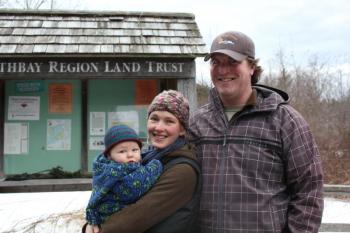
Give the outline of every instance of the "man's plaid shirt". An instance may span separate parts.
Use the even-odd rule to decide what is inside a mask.
[[[215,89],[211,89],[209,103],[201,108],[190,119],[190,131],[197,148],[197,154],[202,165],[203,185],[201,204],[201,219],[202,233],[262,232],[266,233],[285,232],[317,232],[320,225],[323,209],[323,175],[320,155],[308,125],[302,116],[288,104],[288,95],[281,91],[274,89],[255,85],[251,99],[252,103],[239,112],[229,121],[226,118],[222,104]]]

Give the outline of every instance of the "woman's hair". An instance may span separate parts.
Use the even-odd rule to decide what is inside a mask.
[[[251,77],[251,84],[253,85],[257,83],[258,82],[261,75],[263,71],[262,67],[259,64],[258,66],[259,59],[255,59],[247,58],[248,63],[252,66],[251,67],[255,68],[253,75]]]

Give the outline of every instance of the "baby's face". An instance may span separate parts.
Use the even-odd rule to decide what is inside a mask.
[[[110,151],[110,158],[116,162],[123,163],[125,163],[140,162],[141,158],[141,153],[139,145],[136,142],[132,141],[126,141],[116,144]]]

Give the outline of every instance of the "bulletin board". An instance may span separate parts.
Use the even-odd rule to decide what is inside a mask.
[[[147,109],[154,96],[159,92],[160,80],[114,79],[87,79],[87,107],[87,122],[82,122],[82,81],[77,79],[69,80],[50,80],[10,80],[5,82],[5,125],[7,132],[5,139],[8,146],[4,146],[4,169],[6,174],[32,173],[49,169],[53,167],[61,166],[65,171],[76,171],[81,169],[81,156],[87,156],[88,171],[92,171],[92,161],[104,150],[103,138],[108,128],[116,124],[126,124],[135,129],[141,139],[145,142],[147,138]],[[87,155],[82,155],[82,148],[87,146]],[[86,127],[87,135],[82,135],[82,127]]]
[[[80,169],[80,160],[82,140],[81,133],[81,84],[80,80],[9,80],[5,82],[5,111],[4,124],[6,128],[6,132],[4,132],[5,141],[4,150],[4,169],[6,174],[16,174],[25,172],[32,173],[49,169],[53,167],[61,166],[65,171],[75,171]],[[63,87],[63,95],[59,95],[58,88]],[[55,93],[50,92],[50,87],[56,87]],[[56,107],[49,107],[50,103],[50,100]],[[61,99],[62,96],[66,98]]]

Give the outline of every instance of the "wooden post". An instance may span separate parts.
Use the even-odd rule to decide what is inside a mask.
[[[87,128],[88,126],[88,122],[87,117],[88,119],[87,104],[87,100],[88,80],[82,80],[81,83],[82,87],[81,88],[82,101],[81,102],[82,115],[81,126],[82,139],[81,152],[81,172],[84,174],[88,173],[88,132]]]
[[[5,111],[5,90],[4,86],[5,87],[4,83],[6,83],[2,80],[0,80],[0,179],[3,173],[4,174],[4,151],[4,127],[5,115],[4,117]]]
[[[190,113],[193,113],[197,108],[197,100],[196,83],[195,78],[190,78],[192,79],[178,79],[177,81],[177,85],[178,91],[179,91],[188,99],[190,108]]]

